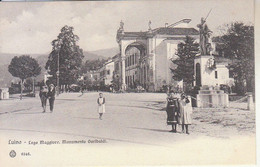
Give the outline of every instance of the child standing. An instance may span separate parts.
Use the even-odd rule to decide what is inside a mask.
[[[102,120],[102,116],[105,112],[105,98],[104,98],[102,93],[99,93],[99,98],[97,99],[98,107],[99,119]]]
[[[179,108],[178,99],[176,97],[176,93],[175,93],[172,91],[169,95],[169,97],[167,97],[167,105],[166,109],[167,115],[167,125],[172,125],[172,130],[170,131],[176,133],[177,131],[176,127],[178,119]]]
[[[179,103],[180,103],[180,111],[179,124],[182,125],[182,131],[184,134],[184,126],[186,130],[186,134],[189,134],[188,127],[188,125],[191,125],[192,119],[191,120],[192,107],[187,103],[190,103],[190,101],[187,96],[183,93],[181,96],[181,99]]]

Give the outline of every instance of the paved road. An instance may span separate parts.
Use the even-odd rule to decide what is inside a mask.
[[[61,161],[71,162],[67,156],[71,154],[79,158],[77,161],[72,161],[74,165],[80,163],[91,165],[124,164],[167,164],[202,164],[214,162],[221,162],[230,163],[233,159],[227,158],[223,153],[223,149],[228,154],[236,153],[233,148],[239,149],[244,148],[244,145],[236,145],[236,142],[241,143],[241,140],[249,141],[248,139],[232,140],[233,143],[226,139],[215,139],[193,133],[189,135],[178,133],[170,133],[171,127],[166,125],[166,114],[163,106],[166,96],[165,94],[157,94],[147,93],[137,94],[133,93],[121,94],[104,93],[106,100],[106,112],[102,120],[98,120],[97,105],[96,100],[98,96],[98,92],[90,92],[82,95],[79,93],[62,94],[56,98],[54,113],[42,113],[39,97],[20,100],[15,98],[4,101],[0,101],[0,130],[1,144],[6,147],[7,154],[10,149],[16,149],[19,153],[25,151],[30,151],[33,157],[47,164],[53,162],[59,163]],[[57,141],[68,140],[66,141],[85,140],[88,144],[64,144],[40,145],[28,144],[38,142],[41,140],[48,141]],[[22,145],[7,144],[9,140],[23,141]],[[56,155],[62,155],[68,159],[55,158],[51,159],[50,152]],[[94,143],[98,140],[107,142],[102,144]],[[213,157],[217,155],[223,160],[217,160]],[[246,147],[250,151],[254,151],[254,147],[250,148]],[[249,160],[240,158],[243,163]],[[214,153],[209,149],[215,149]],[[250,137],[250,141],[255,139]],[[201,154],[196,154],[199,150]],[[190,158],[185,159],[186,155]],[[119,154],[124,155],[121,158]],[[212,154],[211,158],[207,157]],[[252,160],[252,156],[248,159]],[[46,157],[42,158],[43,154]],[[88,142],[95,142],[91,144]],[[89,157],[83,156],[89,155]]]

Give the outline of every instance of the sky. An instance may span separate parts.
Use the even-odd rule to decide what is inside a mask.
[[[65,25],[74,26],[74,33],[80,37],[78,44],[85,51],[90,51],[118,47],[116,40],[116,32],[119,26],[120,21],[123,20],[125,31],[147,31],[149,19],[152,23],[151,28],[163,27],[167,23],[171,24],[185,18],[193,19],[190,23],[190,27],[198,28],[196,26],[200,21],[201,17],[205,17],[212,8],[212,10],[207,20],[208,27],[213,31],[213,35],[218,35],[220,26],[236,21],[241,21],[247,24],[254,24],[254,0],[179,0],[149,1],[145,1],[98,1],[94,2],[86,1],[87,2],[80,1],[74,2],[70,1],[60,2],[0,2],[0,53],[33,54],[45,54],[51,52],[51,41],[57,38],[61,28]]]

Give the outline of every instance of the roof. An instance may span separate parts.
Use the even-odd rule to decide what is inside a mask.
[[[199,35],[199,31],[193,28],[178,28],[164,27],[160,27],[155,29],[150,32],[149,31],[141,32],[124,32],[124,36],[131,37],[146,37],[148,35],[158,35],[156,34],[165,35],[195,35]]]
[[[146,36],[148,32],[124,32],[125,35],[132,37],[141,37]]]
[[[155,34],[170,35],[199,35],[199,31],[193,28],[172,28],[166,27],[163,27],[153,30]]]

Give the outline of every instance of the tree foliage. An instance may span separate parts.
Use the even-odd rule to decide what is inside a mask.
[[[222,46],[221,47],[224,52],[225,57],[229,58],[233,60],[233,62],[229,67],[230,70],[237,84],[246,88],[246,91],[254,91],[254,77],[255,73],[254,68],[254,27],[250,25],[246,25],[240,22],[236,22],[229,25],[228,26],[227,32],[223,35],[218,38],[220,38],[222,42]]]
[[[41,70],[41,68],[36,60],[31,57],[28,55],[23,55],[19,57],[15,56],[11,61],[10,65],[8,66],[8,70],[12,75],[12,76],[20,78],[22,81],[22,82],[26,79],[30,77],[35,77],[40,74]]]
[[[86,73],[90,71],[94,71],[99,69],[103,66],[106,61],[105,59],[98,59],[96,60],[86,60],[84,64],[82,64],[81,72],[84,73]]]
[[[194,60],[197,53],[198,55],[199,51],[199,45],[192,37],[186,36],[186,37],[185,41],[180,43],[178,46],[177,52],[176,55],[178,56],[177,58],[172,60],[173,64],[178,66],[174,69],[171,69],[171,70],[173,74],[173,79],[178,80],[178,81],[182,80],[187,83],[191,85],[194,80],[194,76],[193,78],[194,72]]]
[[[53,79],[55,80],[57,79],[58,63],[58,57],[59,59],[60,84],[65,84],[65,85],[74,83],[77,81],[79,74],[82,62],[83,56],[84,58],[83,51],[77,44],[78,40],[79,42],[79,37],[73,33],[73,27],[70,27],[66,25],[61,30],[61,31],[56,39],[52,41],[52,50],[50,54],[49,53],[49,58],[46,64],[45,68],[49,70],[48,74],[53,75]]]
[[[11,61],[10,65],[8,67],[8,71],[13,75],[11,76],[17,77],[21,79],[20,86],[21,84],[21,94],[20,99],[22,99],[23,90],[23,86],[24,82],[27,78],[34,77],[35,77],[40,74],[41,70],[41,68],[36,60],[31,57],[28,55],[23,55],[19,57],[15,56]]]

